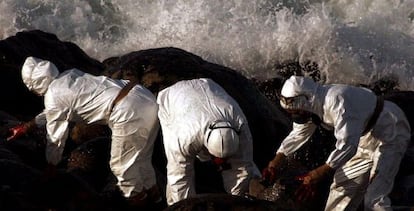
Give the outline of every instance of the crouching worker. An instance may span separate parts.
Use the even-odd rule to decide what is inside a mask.
[[[346,85],[320,85],[308,78],[292,76],[284,84],[281,91],[280,104],[286,111],[292,115],[293,122],[293,129],[281,144],[274,159],[270,161],[263,174],[270,175],[275,175],[283,159],[297,150],[308,140],[319,124],[333,129],[336,140],[336,148],[332,151],[325,164],[311,171],[302,177],[303,185],[304,195],[311,194],[312,190],[311,186],[319,181],[331,172],[335,172],[325,210],[357,210],[363,200],[365,210],[391,210],[391,203],[388,195],[392,190],[394,179],[398,171],[400,162],[406,150],[410,135],[410,126],[402,110],[392,102],[384,101],[368,89]]]
[[[196,157],[202,160],[212,160],[221,171],[225,190],[234,195],[242,195],[248,192],[249,181],[254,177],[260,177],[260,173],[253,161],[253,155],[252,138],[247,120],[238,104],[225,90],[212,80],[203,78],[193,80],[181,81],[161,91],[158,95],[157,102],[159,106],[158,114],[162,130],[167,161],[167,201],[169,205],[179,201],[196,195],[195,187],[194,164]]]
[[[83,121],[87,123],[97,123],[108,124],[112,133],[112,139],[110,157],[110,167],[118,181],[117,186],[132,205],[140,207],[145,206],[149,203],[160,201],[161,199],[156,183],[155,174],[151,161],[154,143],[159,127],[157,116],[158,107],[152,93],[140,85],[121,80],[116,80],[103,76],[94,76],[83,72],[77,69],[71,69],[59,74],[57,67],[51,62],[28,56],[22,68],[22,79],[29,90],[43,97],[45,109],[41,115],[45,115],[47,133],[46,158],[49,164],[56,165],[61,161],[65,144],[69,131],[69,123]],[[7,139],[12,139],[17,135],[22,135],[22,130],[18,134],[12,129],[13,135]]]

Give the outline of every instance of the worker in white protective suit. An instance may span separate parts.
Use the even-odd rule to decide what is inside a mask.
[[[284,84],[281,91],[280,104],[286,111],[292,115],[293,122],[293,129],[281,144],[274,159],[270,161],[267,168],[262,174],[275,175],[285,157],[299,149],[304,143],[308,141],[320,122],[321,126],[332,128],[337,141],[334,149],[327,159],[325,164],[309,172],[301,178],[304,186],[309,186],[317,182],[334,170],[334,176],[325,210],[356,210],[363,200],[364,208],[368,210],[391,210],[390,199],[386,196],[391,192],[396,174],[410,138],[410,126],[402,110],[392,102],[384,101],[368,89],[346,85],[321,85],[308,78],[297,76],[291,76]],[[312,190],[310,187],[302,190]]]
[[[61,161],[65,144],[69,131],[69,123],[83,121],[87,123],[97,123],[108,124],[112,132],[112,139],[110,157],[110,168],[118,180],[117,184],[124,196],[134,205],[141,206],[152,200],[161,200],[156,183],[155,174],[151,161],[154,141],[159,127],[157,116],[158,107],[154,95],[141,85],[130,85],[130,90],[124,91],[124,96],[119,98],[120,91],[127,86],[128,81],[116,80],[103,76],[94,76],[76,69],[71,69],[59,74],[58,70],[54,64],[48,61],[32,57],[28,57],[25,61],[22,70],[22,79],[28,89],[39,95],[44,97],[44,112],[37,116],[45,115],[46,121],[47,136],[46,157],[49,164],[56,165]],[[25,126],[18,126],[12,130],[12,136],[7,139],[12,140],[15,136],[25,132]]]
[[[159,106],[158,114],[164,139],[164,144],[167,160],[167,186],[166,191],[167,201],[169,205],[184,199],[195,196],[194,162],[196,157],[202,161],[213,160],[220,168],[225,190],[234,195],[242,195],[247,192],[250,179],[261,176],[253,160],[252,138],[247,120],[237,102],[221,87],[211,79],[202,78],[198,79],[181,81],[159,92],[157,99]]]

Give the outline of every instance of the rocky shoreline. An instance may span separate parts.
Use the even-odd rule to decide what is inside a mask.
[[[51,175],[45,171],[46,163],[44,157],[45,136],[43,127],[28,136],[12,142],[6,142],[7,128],[32,118],[43,109],[43,104],[41,98],[29,92],[21,81],[20,70],[25,58],[29,55],[52,61],[62,71],[72,68],[77,68],[95,75],[105,75],[115,78],[131,78],[144,67],[143,78],[139,82],[148,88],[156,95],[160,90],[181,80],[203,77],[211,78],[221,85],[240,105],[248,119],[254,142],[254,160],[261,170],[273,156],[274,151],[290,130],[291,121],[279,106],[275,92],[281,85],[281,79],[263,81],[246,78],[237,71],[220,65],[208,62],[196,55],[175,47],[139,50],[117,57],[109,58],[101,62],[90,57],[75,44],[59,40],[55,35],[36,30],[20,32],[13,36],[0,41],[0,97],[2,101],[0,105],[0,170],[0,210],[129,210],[114,186],[114,179],[109,170],[108,163],[110,137],[106,126],[92,125],[74,125],[65,152],[65,159],[58,167],[58,171]],[[217,184],[220,180],[219,176],[209,171],[208,166],[199,163],[197,169],[198,175],[204,175],[196,182],[199,193],[211,193],[204,198],[178,204],[167,210],[191,210],[210,202],[217,206],[215,210],[222,210],[231,206],[236,210],[269,210],[289,208],[289,203],[281,204],[255,198],[219,198],[215,195],[224,193]],[[324,162],[333,146],[333,135],[321,128],[309,143],[291,158],[302,164],[299,168],[310,169]],[[412,158],[407,158],[401,167],[400,174],[397,178],[394,199],[400,205],[414,205],[414,181],[406,179],[413,175]],[[414,97],[413,92],[399,92],[391,88],[378,90],[401,106],[409,118],[414,123],[414,111],[411,107]],[[165,161],[161,136],[156,141],[153,159],[157,174],[157,180],[162,188],[165,183]],[[302,205],[301,209],[319,210],[323,207],[329,181],[320,186],[320,197]],[[303,71],[297,66],[292,66],[287,72]],[[406,191],[407,183],[411,185]]]

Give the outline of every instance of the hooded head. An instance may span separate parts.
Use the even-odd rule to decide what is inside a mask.
[[[220,122],[215,122],[211,124],[208,130],[207,137],[205,140],[205,145],[211,155],[220,158],[226,158],[231,156],[236,153],[239,148],[239,137],[238,133],[235,128],[233,128],[230,122],[224,121],[218,121]]]
[[[28,57],[25,61],[22,68],[22,78],[24,83],[29,90],[41,96],[45,94],[50,84],[59,74],[57,67],[52,63],[48,61],[32,57]]]
[[[281,92],[280,103],[282,107],[287,110],[303,110],[313,112],[312,104],[314,97],[318,84],[311,79],[299,76],[292,76],[287,80],[286,80],[282,88]]]

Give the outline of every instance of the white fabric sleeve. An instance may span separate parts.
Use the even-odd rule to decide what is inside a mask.
[[[364,121],[360,117],[364,115],[353,111],[353,107],[351,103],[350,105],[343,103],[346,101],[336,95],[337,99],[331,107],[331,114],[335,117],[334,128],[334,135],[336,139],[335,150],[331,153],[326,162],[329,166],[335,169],[344,164],[355,155],[364,127]]]
[[[331,153],[326,162],[331,168],[336,169],[344,164],[354,156],[357,150],[357,147],[350,145],[345,145],[340,149],[336,149],[333,151]]]
[[[61,160],[67,137],[68,139],[69,129],[69,117],[70,113],[68,108],[63,106],[58,106],[54,100],[52,96],[46,95],[45,98],[45,110],[44,110],[46,117],[47,122],[46,127],[47,133],[46,156],[46,160],[50,163],[54,165],[58,164]]]
[[[303,124],[301,124],[293,123],[293,128],[289,135],[283,140],[279,148],[276,153],[281,153],[287,156],[288,156],[293,153],[297,150],[308,141],[313,134],[317,127],[314,123],[310,122]]]
[[[336,139],[335,150],[331,153],[326,162],[329,166],[335,169],[344,164],[355,155],[359,142],[361,134],[360,130],[357,131],[354,127],[359,123],[355,122],[349,120],[344,122],[342,118],[338,118],[339,123],[335,125],[335,130],[334,134]]]

